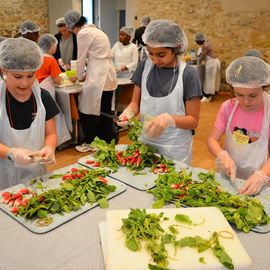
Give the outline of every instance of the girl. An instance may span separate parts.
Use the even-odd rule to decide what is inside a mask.
[[[264,91],[263,87],[270,84],[270,70],[269,65],[257,57],[247,56],[235,60],[229,65],[226,71],[226,80],[234,89],[236,98],[225,101],[222,105],[218,113],[217,118],[212,131],[207,141],[207,146],[211,153],[217,157],[216,162],[219,171],[230,177],[231,181],[235,181],[236,177],[247,179],[246,183],[238,192],[247,195],[257,194],[269,180],[270,171],[269,148],[269,141],[270,135],[269,131],[270,111],[270,103],[268,95]],[[219,142],[223,134],[226,134],[224,151]]]
[[[132,101],[120,116],[120,120],[128,119],[140,112],[141,119],[144,123],[144,131],[141,139],[146,143],[155,147],[164,156],[190,164],[192,152],[192,131],[198,126],[200,107],[200,98],[202,95],[200,81],[196,72],[194,69],[180,60],[180,56],[186,51],[188,44],[185,33],[178,25],[168,20],[156,20],[150,22],[145,31],[143,36],[143,40],[149,53],[149,57],[141,62],[135,72],[132,79],[135,84]]]

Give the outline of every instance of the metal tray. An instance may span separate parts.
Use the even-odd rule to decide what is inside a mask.
[[[53,217],[53,222],[45,227],[39,227],[35,224],[38,219],[39,218],[35,218],[30,220],[25,218],[21,216],[17,216],[10,212],[10,208],[6,203],[5,205],[1,200],[0,205],[0,209],[18,222],[33,233],[40,234],[46,233],[60,226],[82,214],[92,209],[98,205],[98,203],[91,204],[87,203],[83,206],[77,211],[71,211],[73,212],[62,214],[64,215],[56,214],[55,215],[49,214],[48,217]],[[51,173],[42,176],[42,179],[47,187],[47,190],[59,187],[58,186],[61,181],[61,178],[49,179],[50,176],[56,174],[63,174],[67,172],[72,168],[82,168],[78,164],[75,164],[56,170]],[[116,191],[108,195],[107,198],[110,199],[120,194],[126,190],[126,185],[112,178],[106,177],[108,184],[116,186]],[[0,191],[0,198],[2,198],[1,194],[4,191],[16,192],[22,188],[25,188],[26,186],[22,184],[18,184],[18,185],[8,188],[4,190]],[[35,186],[27,185],[28,188],[36,190]]]

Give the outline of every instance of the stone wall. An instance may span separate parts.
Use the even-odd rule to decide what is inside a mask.
[[[14,35],[18,33],[18,30],[22,22],[26,20],[31,20],[38,24],[41,30],[40,34],[46,33],[49,31],[48,10],[48,0],[29,0],[25,1],[21,0],[1,0],[0,3],[0,35],[8,37],[14,37]]]
[[[225,84],[225,68],[232,60],[241,56],[249,49],[256,48],[262,52],[266,61],[270,62],[270,1],[268,9],[264,9],[251,11],[243,11],[225,12],[223,8],[220,0],[190,0],[186,1],[180,0],[158,0],[154,1],[150,0],[140,0],[138,8],[138,19],[144,15],[148,15],[153,19],[158,19],[163,18],[172,20],[182,26],[186,33],[189,41],[189,49],[193,48],[196,49],[198,48],[194,41],[194,34],[199,31],[203,32],[212,43],[218,56],[222,63],[222,89],[229,89],[229,86]]]

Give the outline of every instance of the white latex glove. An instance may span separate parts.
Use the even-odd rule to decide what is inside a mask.
[[[248,195],[253,195],[259,193],[263,187],[264,186],[270,181],[270,177],[265,174],[262,170],[258,170],[260,171],[257,171],[249,177],[244,185],[239,191],[241,194]]]
[[[42,157],[42,161],[46,164],[51,164],[56,162],[55,159],[55,149],[53,147],[49,146],[44,146],[46,147],[43,147],[40,151]]]
[[[41,150],[34,152],[31,153],[31,154],[33,161],[34,162],[38,162],[42,163],[49,164],[55,163],[55,149],[49,146],[46,146],[41,149]]]
[[[235,163],[230,156],[227,151],[223,151],[217,156],[216,163],[216,164],[218,171],[230,177],[231,181],[235,181],[236,175],[236,167]]]
[[[32,163],[33,163],[33,161],[31,157],[29,156],[31,152],[30,150],[26,149],[16,148],[12,148],[10,152],[12,153],[14,160],[15,166],[17,167],[26,166]]]
[[[175,121],[168,113],[164,113],[155,117],[151,120],[149,121],[145,121],[144,124],[143,129],[145,137],[149,139],[154,139],[159,137],[164,131],[167,127],[175,127],[176,125]]]
[[[129,118],[130,120],[133,116],[134,118],[134,113],[128,106],[119,117],[117,123],[118,126],[125,126],[128,124]]]

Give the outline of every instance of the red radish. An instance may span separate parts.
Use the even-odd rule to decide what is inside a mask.
[[[25,188],[23,188],[19,190],[18,193],[23,194],[29,194],[30,190],[29,192],[29,189]]]
[[[86,164],[92,164],[96,162],[93,160],[88,160],[87,159]]]
[[[71,168],[71,172],[73,173],[78,171],[78,169],[76,168]]]
[[[108,181],[104,178],[101,176],[98,177],[101,182],[105,184],[107,184]]]
[[[92,166],[95,167],[100,167],[100,162],[96,162],[92,163]]]
[[[11,212],[15,214],[19,214],[18,213],[19,208],[17,207],[13,207],[12,209],[11,207]]]
[[[179,184],[174,183],[169,186],[173,189],[178,189],[180,186],[180,184]]]

